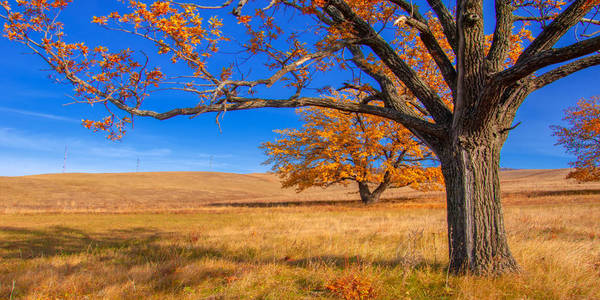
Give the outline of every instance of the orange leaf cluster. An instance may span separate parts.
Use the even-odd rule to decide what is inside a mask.
[[[132,13],[120,15],[117,11],[102,17],[94,17],[93,22],[102,25],[107,25],[111,21],[125,25],[131,25],[133,29],[122,29],[125,31],[130,32],[152,41],[157,45],[159,54],[173,53],[171,59],[174,63],[181,59],[193,65],[196,69],[204,67],[203,61],[207,58],[218,52],[218,41],[228,40],[222,34],[221,28],[223,24],[221,19],[213,16],[207,22],[209,26],[204,25],[204,20],[193,5],[187,5],[182,8],[173,7],[171,1],[154,1],[150,6],[140,1],[128,0],[129,6],[133,11]],[[198,73],[206,72],[201,68]],[[199,48],[204,45],[204,49]]]
[[[365,278],[362,274],[356,272],[351,272],[341,277],[335,279],[326,285],[325,288],[341,299],[348,300],[361,300],[376,299],[377,295],[373,282],[369,278]]]
[[[391,182],[395,187],[410,186],[417,189],[425,190],[437,188],[443,180],[439,168],[425,167],[423,163],[433,158],[433,154],[417,140],[412,135],[408,130],[397,123],[375,116],[347,113],[331,109],[308,108],[299,110],[304,124],[302,130],[279,130],[280,138],[275,142],[267,142],[262,145],[270,159],[266,162],[273,164],[273,168],[282,178],[284,187],[296,186],[298,191],[314,186],[327,186],[334,183],[352,181],[378,184],[384,181],[384,177],[391,176]],[[359,95],[345,93],[335,93],[331,100],[348,102],[355,101]]]
[[[552,126],[554,133],[558,138],[558,143],[566,148],[567,152],[577,156],[577,160],[570,165],[576,169],[568,175],[568,178],[573,178],[580,182],[595,181],[600,181],[600,97],[593,97],[589,99],[581,99],[577,105],[566,110],[563,120],[567,122],[568,126]]]
[[[146,63],[142,64],[134,56],[134,51],[127,49],[112,53],[106,47],[99,45],[91,49],[83,43],[70,43],[65,41],[62,23],[56,21],[56,16],[72,1],[60,0],[51,1],[41,0],[31,1],[17,0],[17,5],[21,11],[15,11],[6,1],[0,2],[7,14],[4,26],[4,35],[10,39],[25,44],[47,61],[55,71],[74,86],[75,95],[79,102],[92,103],[104,103],[111,116],[101,122],[83,122],[83,125],[95,131],[108,131],[108,139],[120,139],[125,131],[123,125],[132,121],[127,117],[119,117],[113,113],[108,105],[109,99],[113,99],[117,104],[135,100],[135,106],[139,107],[148,94],[147,90],[149,86],[156,87],[165,77],[159,68],[149,68]],[[105,24],[109,18],[114,18],[119,14],[113,13],[108,17],[94,18],[93,22]]]
[[[275,83],[264,79],[238,85],[231,84],[235,79],[246,82],[244,70],[234,74],[234,64],[213,69],[222,71],[212,74],[208,67],[209,59],[219,52],[222,43],[230,39],[224,35],[222,18],[208,17],[196,5],[160,0],[147,4],[143,1],[123,0],[129,9],[128,13],[115,11],[105,16],[95,16],[91,21],[105,28],[127,33],[154,43],[159,54],[167,55],[173,63],[182,62],[189,67],[191,73],[169,78],[158,68],[149,66],[149,58],[142,53],[128,49],[113,52],[101,45],[89,46],[83,43],[69,43],[64,38],[63,25],[55,18],[72,0],[17,0],[14,7],[7,1],[0,0],[0,6],[6,11],[4,33],[9,39],[25,44],[43,57],[58,74],[74,85],[77,101],[105,104],[116,123],[119,116],[111,108],[139,109],[146,98],[157,88],[191,92],[200,98],[200,105],[223,101],[224,97],[253,95],[255,86],[264,84],[268,87]],[[245,15],[236,17],[239,25],[246,29],[246,39],[241,41],[242,47],[253,60],[266,66],[267,70],[276,72],[284,70],[284,75],[273,77],[298,94],[310,85],[317,75],[337,68],[345,70],[357,68],[349,58],[348,51],[339,45],[361,39],[347,22],[331,26],[321,22],[294,30],[284,30],[280,22],[287,22],[274,14],[291,6],[279,0],[269,10],[257,9],[252,17]],[[380,31],[382,36],[391,35],[394,39],[389,43],[394,49],[446,103],[452,109],[452,95],[433,59],[421,41],[418,31],[407,23],[394,24],[399,17],[410,18],[391,1],[371,0],[346,1],[355,13]],[[367,69],[384,73],[393,80],[399,94],[404,96],[418,114],[427,115],[426,111],[405,86],[371,51],[365,51]],[[292,4],[306,21],[319,17],[326,2],[321,0],[296,0]],[[532,36],[525,24],[511,36],[511,49],[505,65],[511,65],[522,51],[525,41]],[[455,61],[452,49],[444,37],[438,20],[430,14],[425,14],[426,23],[451,61]],[[565,2],[561,0],[515,0],[514,7],[543,7],[550,12],[558,11]],[[368,83],[348,72],[354,77],[348,80],[367,87]],[[590,0],[593,5],[598,0]]]
[[[103,131],[108,132],[107,138],[111,140],[120,140],[125,133],[124,124],[130,122],[130,118],[125,118],[118,120],[120,121],[115,122],[113,116],[108,116],[101,121],[97,121],[82,119],[82,124],[85,128],[93,130],[95,132],[99,131]]]

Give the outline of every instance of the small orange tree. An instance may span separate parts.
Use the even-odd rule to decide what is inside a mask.
[[[569,153],[576,155],[577,160],[570,164],[576,169],[569,174],[567,178],[573,178],[580,182],[600,181],[600,97],[593,97],[589,99],[581,99],[577,105],[566,110],[564,120],[568,122],[568,127],[556,126],[551,126],[554,132],[554,136],[558,137],[558,145],[563,145]]]
[[[304,123],[301,130],[279,130],[280,137],[277,141],[263,143],[262,147],[270,158],[265,162],[273,165],[273,170],[281,177],[283,187],[296,186],[298,192],[312,186],[325,187],[336,183],[354,181],[358,184],[359,193],[363,204],[377,203],[381,195],[386,189],[393,186],[398,187],[410,186],[416,189],[425,190],[439,188],[443,181],[440,167],[424,167],[422,162],[434,160],[434,154],[400,124],[380,117],[355,113],[346,113],[338,110],[318,108],[306,108],[298,110]],[[346,94],[339,94],[340,98],[332,101],[352,102],[353,97]],[[374,189],[370,189],[369,185],[375,185]]]

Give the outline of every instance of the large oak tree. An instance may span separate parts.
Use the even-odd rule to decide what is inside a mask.
[[[102,27],[129,34],[152,43],[161,55],[169,57],[173,64],[184,65],[187,69],[177,74],[166,74],[154,65],[155,56],[127,49],[113,52],[102,46],[91,47],[68,39],[56,15],[72,1],[68,0],[16,0],[2,1],[5,36],[28,47],[41,56],[58,75],[74,85],[76,97],[82,102],[106,104],[111,114],[102,122],[87,122],[85,126],[111,131],[111,137],[118,137],[131,118],[118,115],[154,117],[162,120],[182,115],[193,116],[204,113],[267,107],[317,106],[380,116],[401,123],[431,148],[440,160],[446,185],[450,268],[453,272],[500,273],[519,269],[507,245],[500,198],[499,175],[499,156],[518,108],[530,93],[572,73],[600,64],[600,40],[597,15],[600,0],[576,0],[567,2],[548,0],[494,0],[495,15],[485,13],[483,0],[459,0],[449,6],[440,0],[413,1],[401,0],[275,0],[268,2],[241,0],[228,0],[220,5],[206,6],[200,1],[154,1],[151,5],[138,1],[126,1],[128,10],[115,3],[115,13],[93,19]],[[431,74],[439,74],[441,79],[433,85],[415,70],[423,59],[414,59],[416,54],[406,50],[406,32],[415,32],[427,51],[421,57],[436,64]],[[164,108],[168,104],[152,105],[148,95],[160,88],[192,93],[198,98],[187,106]],[[340,103],[319,95],[330,87],[363,90],[368,83],[374,86],[375,93],[357,103]],[[523,22],[536,22],[532,41],[515,53],[515,39]],[[565,35],[580,23],[588,30],[574,39]],[[490,38],[485,38],[484,21],[496,25]],[[273,97],[269,90],[275,88],[279,96]],[[384,106],[371,103],[375,99],[383,102]],[[229,61],[221,56],[231,54]]]

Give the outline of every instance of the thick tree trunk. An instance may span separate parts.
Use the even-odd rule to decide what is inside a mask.
[[[359,190],[360,198],[361,196],[361,201],[366,205],[375,203],[379,202],[380,198],[381,195],[387,186],[387,184],[383,188],[381,184],[378,188],[377,188],[371,192],[369,188],[368,183],[362,182],[358,182]]]
[[[500,199],[499,164],[500,152],[503,142],[492,135],[489,139],[485,138],[464,137],[455,139],[451,146],[439,153],[446,185],[448,231],[450,260],[449,265],[450,271],[454,273],[495,274],[517,271],[518,267],[508,247],[504,225],[502,208]]]

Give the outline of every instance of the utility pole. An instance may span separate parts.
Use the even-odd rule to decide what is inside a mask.
[[[68,148],[66,144],[65,147],[64,156],[62,172],[64,174],[66,170],[66,166],[67,158]]]
[[[136,173],[139,171],[140,161],[139,157],[137,158],[136,169]]]

